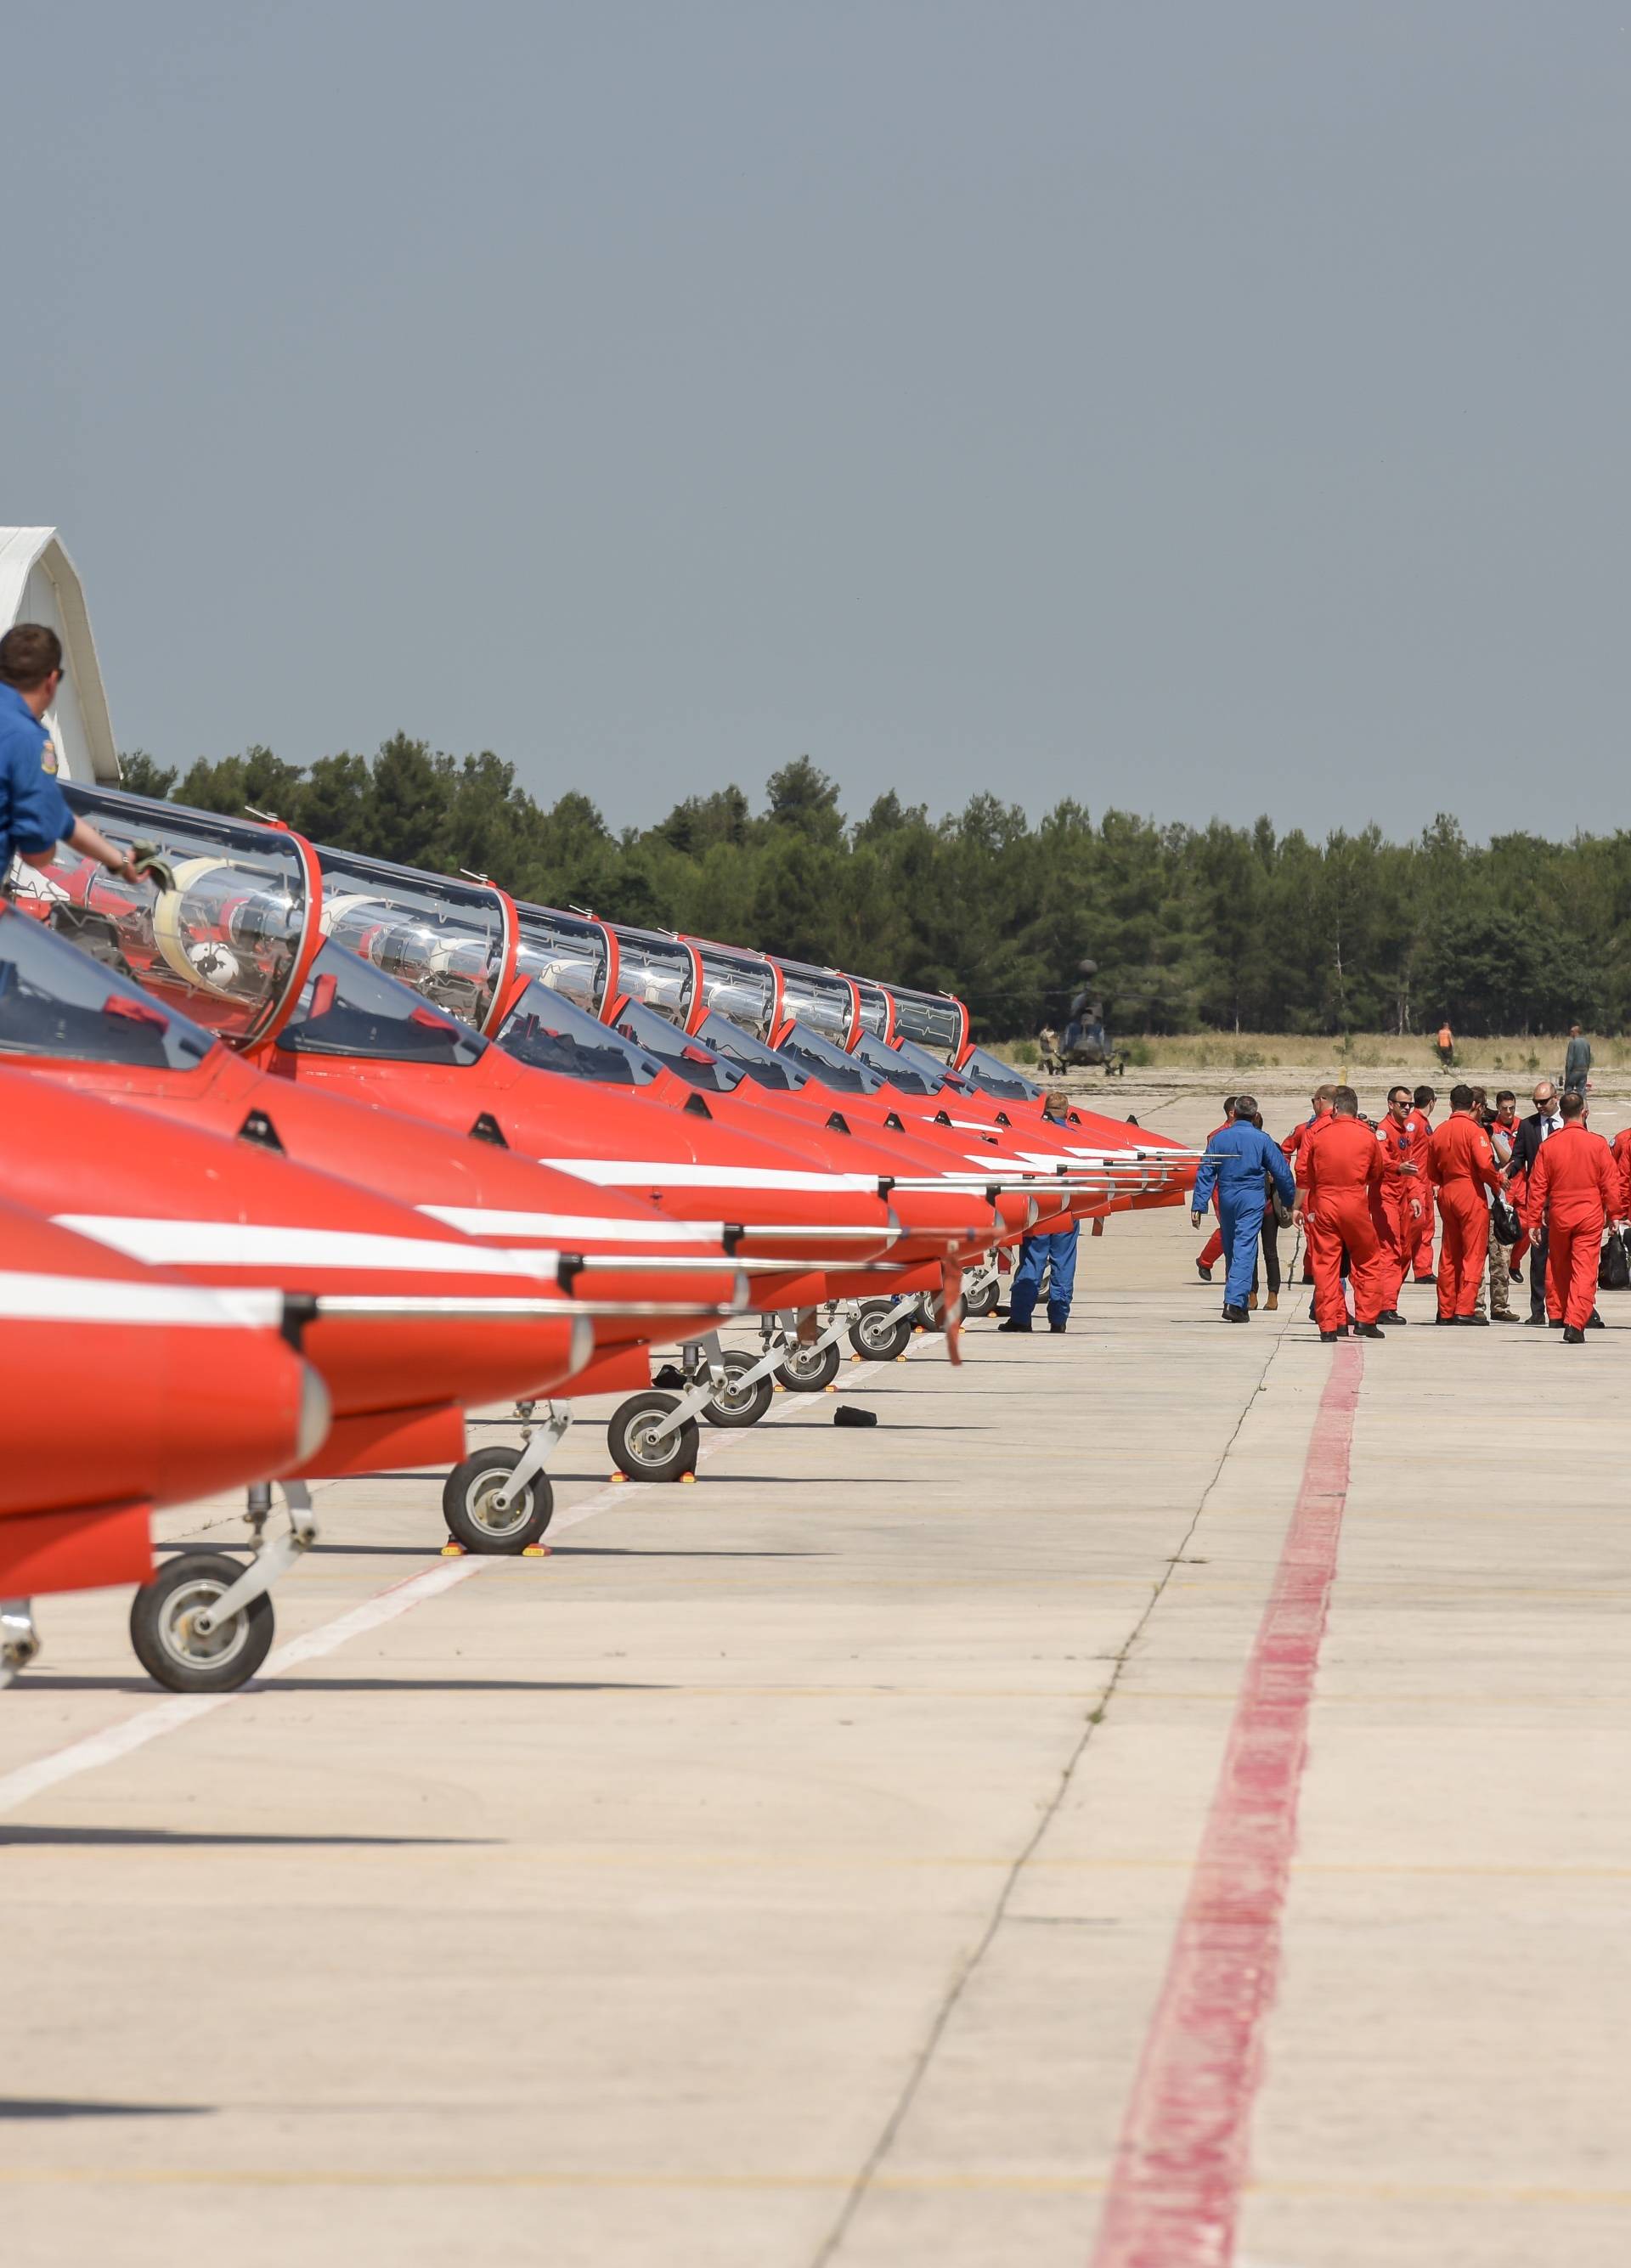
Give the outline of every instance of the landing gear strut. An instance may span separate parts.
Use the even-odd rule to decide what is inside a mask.
[[[307,1489],[297,1481],[278,1484],[285,1503],[289,1528],[269,1543],[263,1536],[271,1509],[271,1484],[255,1484],[248,1491],[247,1519],[256,1549],[247,1565],[225,1555],[194,1552],[180,1554],[135,1594],[130,1611],[130,1638],[139,1661],[155,1681],[174,1692],[195,1693],[235,1690],[256,1673],[270,1648],[275,1626],[270,1588],[307,1550],[317,1535]]]
[[[452,1539],[473,1555],[515,1556],[535,1547],[549,1527],[554,1510],[552,1490],[543,1468],[572,1424],[571,1411],[550,1403],[542,1422],[525,1427],[519,1450],[497,1445],[476,1451],[451,1470],[443,1487],[442,1507]],[[528,1418],[535,1404],[519,1404],[522,1417]]]

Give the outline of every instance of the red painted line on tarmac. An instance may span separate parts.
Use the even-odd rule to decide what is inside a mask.
[[[1244,1681],[1192,1882],[1124,2124],[1093,2259],[1093,2268],[1226,2268],[1234,2259],[1240,2200],[1248,2169],[1251,2114],[1263,2069],[1263,2037],[1277,1987],[1283,1910],[1295,1845],[1310,1712],[1338,1557],[1362,1361],[1362,1344],[1346,1340],[1338,1347],[1314,1424],[1295,1507]]]

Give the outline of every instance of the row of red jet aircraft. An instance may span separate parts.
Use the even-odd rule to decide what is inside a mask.
[[[439,877],[316,847],[284,828],[75,785],[70,800],[107,836],[148,859],[148,879],[133,887],[65,848],[0,905],[1,1374],[9,1381],[0,1446],[0,1683],[36,1650],[30,1599],[49,1591],[137,1582],[131,1639],[146,1670],[173,1690],[225,1690],[255,1674],[272,1639],[271,1585],[312,1541],[311,1479],[446,1464],[444,1511],[454,1542],[474,1552],[535,1547],[553,1508],[545,1464],[579,1395],[624,1394],[609,1429],[611,1455],[631,1480],[672,1481],[695,1468],[699,1424],[752,1425],[781,1386],[819,1389],[838,1371],[843,1339],[871,1359],[897,1353],[923,1321],[943,1329],[954,1360],[961,1317],[996,1305],[999,1255],[1020,1238],[1131,1207],[1184,1202],[1196,1153],[1086,1110],[1052,1123],[1033,1083],[973,1044],[961,1002],[732,948],[514,902],[485,879]],[[255,1556],[181,1552],[154,1573],[151,1511],[245,1484]],[[513,1399],[527,1425],[521,1446],[467,1454],[466,1411]],[[720,1324],[756,1318],[760,1347],[720,1347]],[[275,1481],[288,1522],[268,1536]]]

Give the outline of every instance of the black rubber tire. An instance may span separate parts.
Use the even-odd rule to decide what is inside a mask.
[[[776,1374],[787,1391],[810,1393],[822,1391],[835,1380],[841,1366],[841,1357],[835,1341],[816,1353],[809,1350],[795,1347],[785,1358]]]
[[[483,1507],[520,1462],[520,1450],[496,1446],[476,1451],[451,1470],[443,1486],[442,1506],[450,1535],[474,1556],[516,1556],[538,1541],[550,1526],[554,1508],[551,1485],[546,1474],[538,1474],[528,1484],[522,1501],[507,1515],[483,1516]]]
[[[970,1293],[965,1293],[963,1302],[963,1319],[983,1317],[994,1312],[1000,1300],[1000,1278],[994,1277]]]
[[[775,1399],[773,1377],[765,1374],[742,1393],[734,1394],[728,1385],[703,1408],[704,1420],[715,1426],[736,1429],[747,1428],[761,1420]],[[721,1359],[729,1380],[751,1368],[759,1357],[744,1350],[727,1350]]]
[[[847,1335],[852,1350],[867,1360],[893,1360],[908,1348],[914,1332],[915,1309],[908,1307],[886,1323],[884,1319],[889,1316],[893,1303],[886,1300],[867,1301]]]
[[[262,1665],[273,1640],[275,1618],[270,1597],[263,1594],[233,1616],[226,1629],[208,1639],[188,1640],[188,1609],[206,1606],[225,1594],[244,1572],[245,1562],[222,1554],[188,1552],[174,1557],[153,1579],[137,1590],[129,1616],[131,1643],[143,1668],[159,1684],[177,1693],[203,1693],[233,1690],[247,1683]]]
[[[629,1480],[649,1483],[677,1482],[684,1472],[695,1469],[700,1438],[697,1422],[690,1419],[657,1446],[656,1453],[642,1453],[639,1446],[643,1425],[670,1412],[677,1404],[678,1396],[654,1389],[629,1397],[616,1409],[608,1425],[608,1444],[615,1462]]]

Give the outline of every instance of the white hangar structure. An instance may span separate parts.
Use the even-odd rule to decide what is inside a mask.
[[[56,747],[59,773],[65,777],[117,784],[120,770],[104,687],[80,578],[55,527],[0,527],[0,632],[20,622],[40,622],[57,631],[64,652],[64,677],[55,705],[45,718]]]

